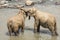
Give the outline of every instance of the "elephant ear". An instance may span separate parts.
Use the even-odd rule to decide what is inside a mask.
[[[30,7],[28,11],[33,14],[36,12],[36,8],[34,7],[31,8]]]
[[[32,10],[34,13],[37,11],[35,7],[33,7]]]
[[[27,17],[28,15],[28,10],[25,8],[21,8],[20,10],[24,11],[26,15]]]
[[[26,16],[28,16],[29,21],[30,20],[30,16],[28,10],[29,9],[23,8],[20,9],[23,10],[25,12]]]
[[[20,8],[20,10],[24,10],[22,11],[26,12],[26,9],[24,8]]]

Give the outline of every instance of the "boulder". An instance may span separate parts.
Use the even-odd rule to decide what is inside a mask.
[[[55,2],[55,5],[60,5],[60,2]]]
[[[0,3],[1,5],[6,4],[9,2],[7,1],[1,1]]]
[[[30,0],[26,0],[28,1],[25,1],[25,5],[28,6],[34,5],[34,2]]]

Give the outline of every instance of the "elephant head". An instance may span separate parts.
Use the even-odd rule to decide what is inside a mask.
[[[20,8],[20,10],[24,11],[26,16],[26,18],[27,16],[29,20],[30,18],[30,17],[27,9],[25,8]]]
[[[29,8],[27,12],[28,12],[29,17],[34,16],[35,16],[36,11],[37,11],[35,7],[31,7],[33,8]]]

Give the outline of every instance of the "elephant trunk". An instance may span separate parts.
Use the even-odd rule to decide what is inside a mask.
[[[28,19],[30,20],[30,18],[31,20],[30,15]]]

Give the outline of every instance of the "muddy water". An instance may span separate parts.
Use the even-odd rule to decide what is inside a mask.
[[[17,9],[10,9],[8,8],[0,9],[0,40],[60,40],[60,7],[59,5],[55,6],[57,5],[49,5],[43,4],[45,5],[39,5],[37,4],[33,6],[44,12],[48,12],[52,14],[56,17],[57,25],[57,31],[59,35],[59,36],[55,37],[52,37],[50,31],[47,29],[45,29],[41,27],[39,35],[38,33],[34,33],[33,31],[33,27],[34,19],[32,17],[31,20],[28,20],[28,17],[25,21],[25,28],[24,33],[20,33],[19,36],[15,37],[16,36],[9,36],[7,27],[6,23],[7,25],[7,20],[8,18],[13,16],[17,14],[19,10]]]

